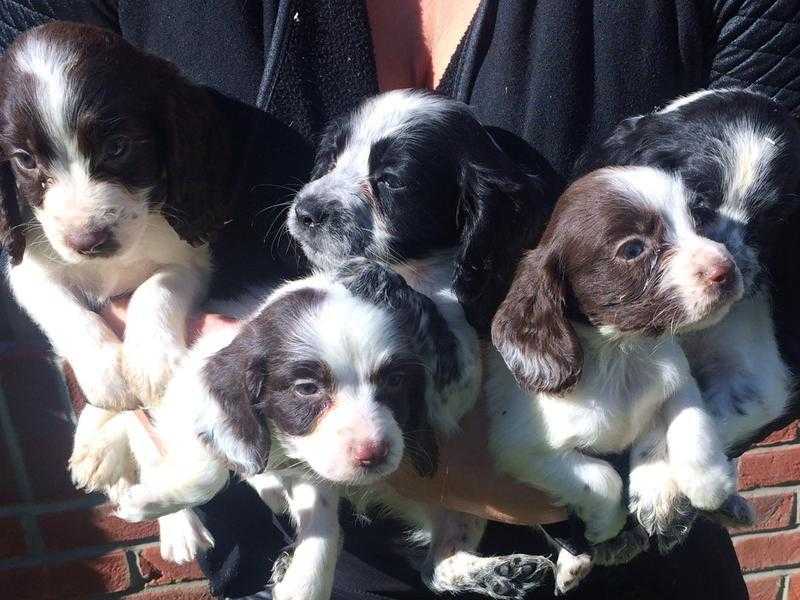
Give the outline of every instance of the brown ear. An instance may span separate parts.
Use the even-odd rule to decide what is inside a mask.
[[[509,293],[497,312],[492,323],[492,340],[519,384],[528,392],[563,393],[573,387],[580,377],[583,359],[582,350],[576,334],[565,313],[566,295],[566,282],[556,257],[548,249],[540,247],[528,253],[520,263]]]
[[[16,191],[16,182],[9,160],[0,156],[0,248],[6,252],[12,265],[16,265],[21,262],[25,247],[25,237],[20,227],[22,223]]]
[[[266,368],[262,351],[258,353],[246,326],[230,344],[210,357],[204,368],[202,376],[211,395],[217,401],[224,416],[224,422],[215,427],[207,441],[228,461],[234,471],[247,476],[256,474],[266,468],[270,445],[270,434],[260,401],[266,378]]]
[[[166,188],[162,210],[166,219],[182,239],[193,245],[198,245],[211,239],[231,216],[233,195],[229,143],[222,118],[209,90],[192,84],[181,77],[172,65],[166,63],[161,66],[165,74],[165,96],[161,117],[161,125],[164,132],[164,145]]]

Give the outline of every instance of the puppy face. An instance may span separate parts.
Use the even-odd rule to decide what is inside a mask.
[[[582,350],[566,315],[585,319],[604,334],[615,336],[673,333],[709,325],[722,318],[743,292],[742,276],[726,247],[700,234],[691,212],[692,196],[677,178],[652,168],[624,168],[595,171],[577,181],[562,196],[539,246],[522,261],[509,294],[497,314],[493,326],[493,341],[524,386],[537,391],[559,391],[570,388],[579,378]]]
[[[253,320],[248,323],[233,343],[208,362],[205,380],[231,420],[236,437],[257,439],[270,425],[287,458],[304,462],[317,474],[335,483],[367,484],[394,472],[406,452],[421,472],[429,472],[435,464],[435,443],[427,423],[425,404],[428,383],[424,363],[414,351],[413,330],[384,308],[356,297],[342,285],[311,281],[292,285],[279,292]],[[224,440],[217,440],[219,446],[224,447]]]
[[[700,92],[675,101],[659,112],[630,119],[621,124],[593,158],[593,166],[618,165],[648,165],[678,173],[693,196],[691,209],[696,229],[705,236],[725,244],[741,270],[746,294],[757,288],[764,261],[768,262],[775,251],[776,230],[797,207],[800,200],[800,128],[789,112],[763,95],[741,90],[715,90]]]
[[[175,135],[175,127],[192,126],[180,120],[202,101],[187,83],[183,82],[169,63],[142,53],[112,33],[92,27],[55,22],[26,32],[13,43],[0,64],[0,150],[15,184],[3,187],[6,238],[14,263],[21,259],[19,248],[26,240],[49,243],[56,257],[70,264],[126,255],[139,242],[146,227],[148,213],[163,211],[188,241],[192,218],[184,209],[183,195],[167,174],[189,178],[193,160]],[[172,110],[179,95],[186,103],[180,110]],[[16,213],[19,224],[8,217]]]
[[[509,264],[514,264],[526,244],[531,243],[539,225],[537,200],[540,195],[534,178],[524,173],[508,158],[462,104],[424,93],[393,92],[371,99],[352,114],[330,125],[321,143],[311,181],[298,193],[288,217],[289,232],[300,242],[308,258],[317,266],[332,267],[349,257],[365,257],[393,265],[432,257],[442,252],[455,253],[454,287],[472,322],[486,318],[480,311],[493,311],[506,289],[511,275]]]

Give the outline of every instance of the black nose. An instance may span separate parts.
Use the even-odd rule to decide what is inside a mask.
[[[330,215],[330,208],[324,203],[314,198],[307,198],[299,201],[295,207],[295,215],[298,223],[305,228],[311,229],[323,225],[328,219]]]
[[[87,229],[69,233],[65,237],[66,244],[75,251],[83,255],[92,255],[102,253],[111,241],[111,231],[107,228],[101,228],[97,229]]]

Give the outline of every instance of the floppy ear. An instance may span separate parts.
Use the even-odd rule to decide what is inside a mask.
[[[317,145],[313,168],[308,181],[313,181],[321,177],[329,172],[334,164],[337,155],[350,133],[350,123],[349,114],[335,119],[328,123]]]
[[[12,266],[21,263],[25,246],[25,237],[19,226],[22,222],[17,198],[15,177],[8,159],[0,156],[0,246],[8,255]]]
[[[257,346],[252,342],[249,327],[245,327],[230,344],[210,357],[205,365],[202,375],[211,396],[217,401],[226,421],[216,426],[208,442],[226,458],[234,471],[247,476],[256,474],[266,468],[270,445],[270,435],[263,409],[259,404],[267,374],[263,351],[256,352]]]
[[[395,313],[402,326],[409,328],[411,339],[416,351],[426,357],[433,366],[433,384],[439,391],[460,377],[461,369],[458,352],[458,341],[444,318],[433,301],[428,297],[411,288],[401,275],[376,262],[361,258],[353,258],[341,265],[337,272],[337,279],[354,295],[377,305],[387,307]]]
[[[164,155],[165,197],[162,211],[166,219],[184,241],[196,245],[209,241],[231,216],[234,194],[229,142],[222,116],[211,95],[211,91],[191,84],[182,78],[172,64],[162,64],[164,98],[160,118],[160,124],[164,133]]]
[[[556,393],[565,392],[574,386],[580,377],[583,359],[582,350],[576,334],[565,313],[567,286],[556,258],[544,248],[540,247],[528,253],[520,263],[517,273],[508,295],[495,315],[492,326],[492,340],[521,387],[529,392],[541,392]]]
[[[540,231],[543,217],[547,211],[544,204],[544,192],[540,183],[535,177],[522,171],[488,139],[492,147],[478,160],[469,159],[461,166],[461,245],[457,256],[453,287],[469,323],[480,333],[487,333],[493,315],[508,289],[517,263],[524,250],[533,246]]]

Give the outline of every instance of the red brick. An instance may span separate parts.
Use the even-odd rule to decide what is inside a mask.
[[[740,489],[744,490],[762,487],[800,482],[800,444],[786,447],[777,447],[768,451],[750,452],[743,455],[739,463],[739,483]]]
[[[22,556],[27,553],[27,545],[25,541],[25,534],[21,523],[15,519],[2,519],[0,522],[0,558],[6,558]]]
[[[125,600],[215,600],[209,591],[208,584],[204,582],[171,585],[155,588],[131,595],[125,596]]]
[[[160,554],[159,546],[153,546],[144,549],[138,553],[138,559],[139,569],[148,586],[158,586],[172,583],[202,579],[204,575],[195,561],[180,565],[164,560]]]
[[[800,573],[794,573],[789,576],[787,584],[788,586],[788,591],[787,600],[800,600]]]
[[[47,550],[59,551],[114,542],[133,541],[158,536],[158,526],[154,520],[140,523],[130,523],[113,515],[111,506],[106,505],[94,508],[46,514],[39,516],[39,524]]]
[[[790,532],[761,535],[745,539],[737,538],[734,542],[739,561],[744,572],[753,572],[776,567],[786,567],[800,564],[800,531],[794,530]]]
[[[82,496],[71,483],[67,470],[67,462],[71,449],[74,428],[69,408],[63,404],[63,381],[56,366],[49,359],[23,356],[18,360],[0,362],[0,376],[4,390],[9,400],[8,405],[13,426],[18,438],[35,500],[40,501],[57,500]]]
[[[99,558],[50,565],[13,569],[0,571],[0,587],[4,598],[14,598],[14,600],[82,600],[89,595],[104,593],[122,592],[130,587],[130,575],[125,554],[119,551]]]
[[[758,531],[767,531],[787,528],[795,522],[795,506],[796,498],[794,492],[747,498],[757,515],[757,521],[753,527],[732,528],[730,532],[734,535]]]
[[[791,423],[785,427],[772,433],[756,445],[760,446],[765,446],[793,442],[800,439],[800,420]]]
[[[769,576],[764,578],[753,579],[746,582],[749,595],[749,600],[778,600],[782,587],[782,576]]]

